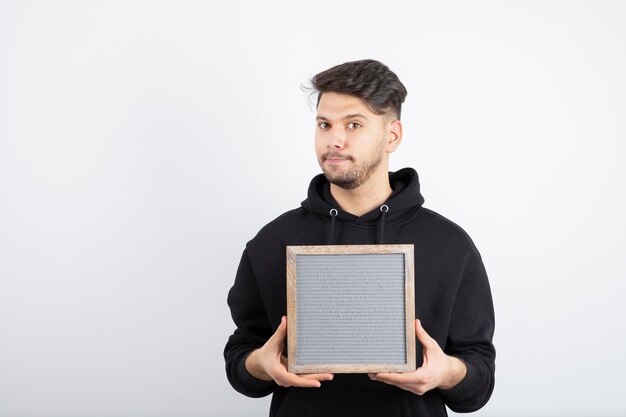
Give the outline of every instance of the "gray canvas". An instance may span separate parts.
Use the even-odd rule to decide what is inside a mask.
[[[350,255],[297,255],[296,270],[297,357],[299,365],[321,364],[358,364],[373,363],[402,364],[406,362],[405,317],[405,265],[404,254],[354,254]]]

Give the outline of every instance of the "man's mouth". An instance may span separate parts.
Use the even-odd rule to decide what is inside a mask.
[[[341,163],[346,161],[350,161],[352,158],[348,155],[327,154],[323,156],[323,161],[331,163]]]

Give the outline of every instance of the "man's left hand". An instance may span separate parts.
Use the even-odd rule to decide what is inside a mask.
[[[467,369],[464,363],[459,359],[455,357],[446,355],[435,340],[427,334],[421,325],[420,320],[416,320],[416,334],[418,341],[423,345],[423,365],[412,372],[404,373],[392,373],[386,372],[373,374],[369,374],[370,379],[393,385],[416,394],[421,395],[435,388],[446,389],[450,389],[457,385],[466,375]]]

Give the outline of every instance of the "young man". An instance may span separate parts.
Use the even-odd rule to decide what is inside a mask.
[[[287,212],[268,224],[246,245],[228,301],[237,329],[229,339],[224,352],[228,379],[236,390],[248,396],[259,397],[273,393],[270,416],[446,416],[446,406],[457,412],[475,411],[487,402],[494,388],[495,350],[493,344],[494,312],[488,279],[479,253],[470,238],[460,227],[438,214],[424,207],[417,174],[411,167],[388,173],[389,154],[397,149],[402,140],[401,105],[407,93],[397,76],[384,65],[371,59],[341,64],[318,74],[311,81],[318,95],[315,140],[316,154],[323,173],[312,179],[306,199],[299,208]],[[285,356],[286,312],[286,245],[355,244],[382,244],[414,244],[415,266],[416,337],[418,342],[417,371],[407,373],[297,375],[287,372]]]

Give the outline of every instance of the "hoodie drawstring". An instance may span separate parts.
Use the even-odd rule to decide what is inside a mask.
[[[333,241],[334,234],[335,220],[338,213],[338,211],[334,208],[330,210],[331,222],[330,231],[327,245],[331,245]]]
[[[380,206],[381,215],[379,219],[378,245],[379,244],[383,244],[383,239],[385,220],[386,213],[390,210],[388,206],[384,204]]]

